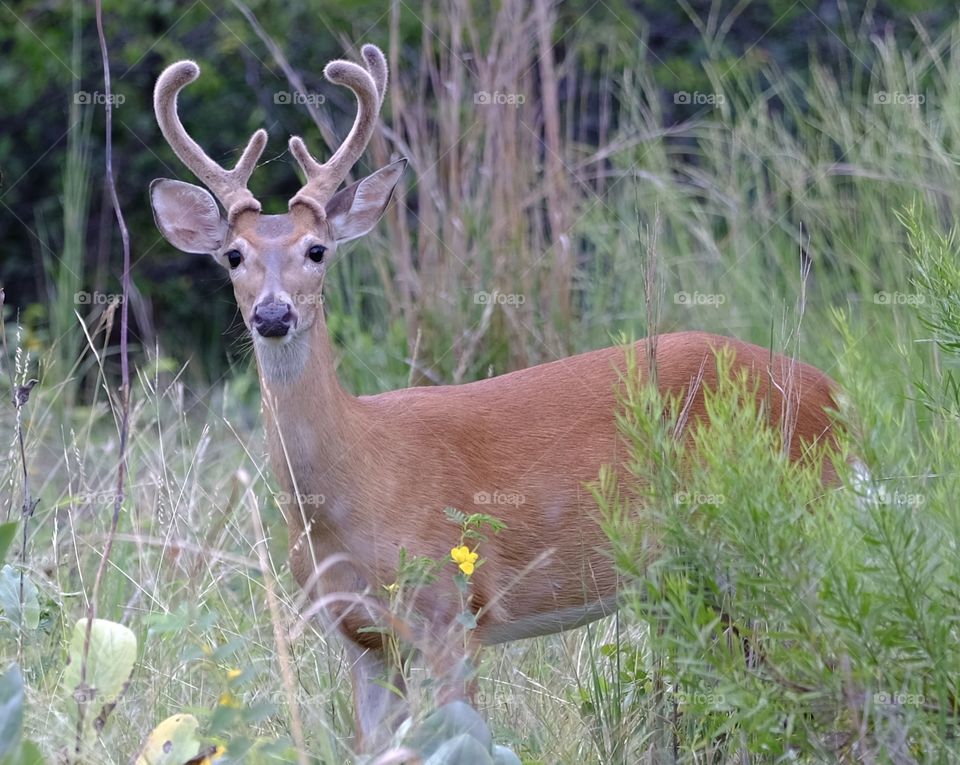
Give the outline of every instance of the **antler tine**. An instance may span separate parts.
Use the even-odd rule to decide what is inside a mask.
[[[177,98],[181,89],[197,79],[200,73],[199,67],[194,61],[184,60],[168,66],[158,78],[154,94],[155,113],[161,132],[180,160],[212,191],[227,211],[229,220],[233,220],[240,213],[247,210],[260,211],[261,206],[246,186],[266,145],[267,135],[263,129],[259,129],[252,135],[234,168],[228,171],[212,159],[188,134],[179,117],[177,109]]]
[[[366,44],[361,48],[361,53],[368,70],[372,77],[376,85],[379,96],[379,104],[381,108],[385,95],[388,82],[388,66],[384,55],[380,49],[376,46],[371,44]]]
[[[373,133],[381,105],[385,94],[388,77],[387,62],[382,52],[375,45],[363,45],[362,54],[367,68],[345,60],[336,60],[328,63],[324,70],[325,75],[330,82],[351,88],[357,98],[358,110],[352,129],[346,139],[327,162],[321,164],[310,154],[301,138],[296,136],[290,138],[289,148],[307,178],[307,182],[290,201],[290,207],[298,203],[308,205],[321,215],[325,204],[337,189],[362,154]]]

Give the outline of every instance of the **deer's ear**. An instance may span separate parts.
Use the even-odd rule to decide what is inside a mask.
[[[228,227],[212,195],[204,188],[187,183],[168,179],[155,179],[150,186],[150,198],[156,224],[166,240],[177,249],[188,253],[211,254],[217,251],[223,243]]]
[[[336,193],[326,205],[326,214],[337,242],[344,242],[363,236],[373,228],[387,207],[395,187],[407,163],[407,159],[400,159]]]

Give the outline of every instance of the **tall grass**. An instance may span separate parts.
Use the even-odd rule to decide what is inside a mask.
[[[817,513],[800,510],[818,491],[747,437],[744,411],[726,410],[727,437],[705,444],[709,467],[698,490],[730,497],[727,516],[709,511],[687,528],[665,513],[679,558],[665,558],[641,600],[612,623],[490,650],[481,669],[481,704],[496,733],[531,762],[750,762],[849,760],[947,762],[953,730],[955,515],[951,501],[958,450],[954,414],[942,405],[949,365],[931,341],[931,320],[956,332],[949,310],[917,315],[921,295],[949,309],[950,285],[916,246],[926,271],[915,272],[900,212],[920,201],[910,229],[915,242],[933,242],[960,202],[955,150],[960,134],[960,26],[902,48],[891,39],[853,35],[843,61],[814,61],[808,78],[785,72],[753,54],[732,69],[719,57],[706,65],[716,106],[682,113],[686,121],[670,125],[640,42],[626,68],[608,73],[596,100],[585,81],[577,29],[558,29],[544,3],[502,2],[490,19],[464,0],[394,5],[387,30],[395,42],[402,22],[423,25],[418,50],[389,46],[393,79],[383,129],[371,145],[370,164],[380,166],[394,153],[411,157],[411,176],[380,233],[342,255],[328,280],[328,307],[345,386],[359,393],[405,384],[411,372],[418,383],[466,381],[609,343],[621,332],[704,327],[798,353],[840,380],[854,406],[855,448],[888,490],[925,497],[918,513],[875,500],[864,509],[839,493],[817,498]],[[243,373],[199,400],[155,360],[140,367],[132,396],[128,499],[100,599],[100,615],[133,628],[141,643],[136,675],[103,734],[94,762],[126,762],[158,720],[185,709],[200,716],[207,737],[240,752],[256,738],[288,743],[290,718],[256,547],[268,545],[283,625],[292,630],[297,699],[310,752],[324,763],[350,758],[350,700],[341,652],[319,625],[299,619],[304,603],[286,567],[286,543]],[[96,380],[90,400],[57,410],[63,351],[52,347],[38,360],[40,383],[24,411],[28,466],[39,503],[23,560],[42,615],[35,630],[0,621],[2,661],[20,639],[29,696],[28,728],[52,760],[71,736],[60,680],[70,625],[82,614],[107,530],[118,443],[98,336],[85,349]],[[93,169],[82,162],[88,134],[78,125],[72,134],[65,212],[77,220]],[[725,606],[785,678],[762,675],[715,618],[717,604]],[[654,327],[644,303],[646,231],[656,231],[656,255],[666,295]],[[0,461],[3,518],[19,513],[19,455],[12,442]],[[71,322],[70,271],[57,273],[58,333]],[[797,305],[804,262],[812,264],[800,337]],[[82,259],[82,231],[71,223],[70,264]],[[923,705],[883,701],[898,693],[924,697]],[[12,413],[4,408],[3,432],[14,433]]]
[[[662,328],[715,327],[766,343],[773,325],[780,343],[787,339],[802,261],[811,261],[809,333],[830,334],[828,305],[852,305],[877,331],[903,334],[904,313],[882,302],[882,294],[909,290],[909,270],[900,253],[905,239],[895,213],[919,196],[927,202],[928,225],[943,223],[957,203],[957,171],[951,147],[956,135],[957,99],[949,85],[957,75],[956,28],[902,52],[891,38],[852,37],[844,62],[814,61],[807,76],[783,72],[756,55],[732,67],[727,60],[706,65],[719,104],[689,113],[679,125],[664,125],[663,95],[649,75],[652,67],[639,43],[633,64],[602,83],[616,97],[599,103],[590,120],[608,125],[606,144],[592,147],[576,129],[583,113],[576,28],[564,31],[566,57],[554,63],[555,82],[542,80],[537,9],[507,2],[495,18],[491,37],[479,39],[469,5],[456,3],[425,7],[423,46],[414,61],[394,51],[390,125],[372,148],[373,166],[387,161],[388,147],[411,158],[412,184],[389,215],[388,236],[344,257],[339,266],[349,271],[330,296],[332,314],[351,309],[360,283],[364,313],[400,323],[386,338],[395,358],[412,350],[420,333],[421,382],[457,381],[515,368],[608,342],[621,331],[646,332],[643,303],[642,243],[636,240],[636,215],[648,226],[657,212],[663,224],[659,242],[667,295]],[[523,96],[523,104],[475,104],[479,93]],[[816,344],[805,351],[812,361],[830,365],[834,350]],[[545,124],[562,125],[557,149],[546,147]],[[399,380],[403,370],[393,365],[385,380]],[[553,198],[561,198],[562,214],[550,212]],[[348,371],[356,364],[344,349]]]
[[[56,365],[50,372],[59,379],[61,394],[56,404],[60,412],[67,410],[75,403],[78,386],[78,353],[81,349],[81,335],[76,316],[76,310],[87,302],[81,292],[85,267],[87,238],[85,227],[88,219],[91,176],[90,154],[92,114],[79,103],[76,97],[71,97],[67,112],[68,126],[66,151],[63,165],[62,218],[62,243],[53,242],[49,233],[44,231],[44,263],[47,284],[49,335],[51,343],[57,348]],[[71,53],[72,71],[77,74],[72,81],[71,95],[83,92],[79,78],[81,54],[80,7],[75,3],[73,9],[73,43]]]

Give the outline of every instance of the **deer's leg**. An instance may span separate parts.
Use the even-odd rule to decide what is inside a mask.
[[[385,746],[402,720],[406,710],[405,700],[397,691],[403,691],[402,677],[387,659],[382,649],[364,649],[352,644],[350,651],[352,660],[351,673],[354,698],[354,718],[359,752],[374,752]]]

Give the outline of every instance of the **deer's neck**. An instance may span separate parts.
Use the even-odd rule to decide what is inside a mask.
[[[362,461],[360,442],[368,431],[365,426],[362,404],[342,388],[337,377],[333,353],[324,322],[319,316],[310,330],[285,345],[273,347],[257,343],[256,349],[263,401],[262,407],[272,467],[281,489],[295,498],[290,505],[299,505],[296,513],[311,524],[334,525],[349,511],[351,488],[356,484],[351,473],[352,467]]]

